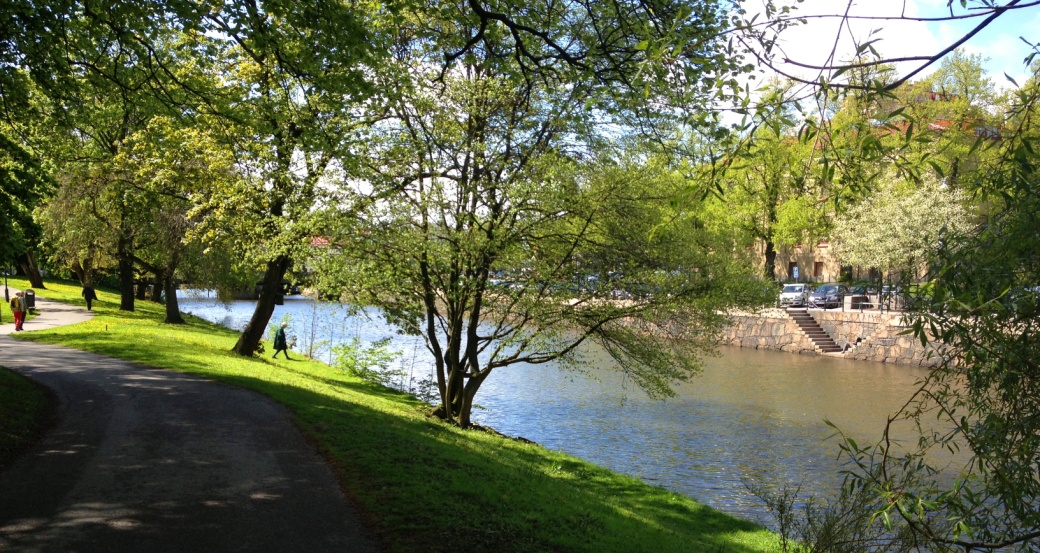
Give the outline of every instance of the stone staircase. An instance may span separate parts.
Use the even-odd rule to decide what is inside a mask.
[[[822,328],[808,312],[806,309],[799,309],[789,308],[786,313],[797,323],[799,327],[812,341],[817,350],[823,353],[841,353],[842,349]]]

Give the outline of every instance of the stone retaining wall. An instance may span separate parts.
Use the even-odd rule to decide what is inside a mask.
[[[809,354],[816,353],[812,342],[799,328],[796,322],[784,313],[779,311],[754,315],[744,315],[732,317],[734,323],[724,331],[721,342],[729,345],[757,349],[765,349],[796,353]]]
[[[933,366],[938,363],[937,347],[930,343],[925,347],[910,334],[902,334],[908,329],[901,313],[882,313],[867,311],[838,311],[810,310],[809,312],[817,322],[839,345],[847,349],[844,358],[924,366]],[[740,315],[732,317],[734,323],[724,332],[721,342],[733,346],[808,354],[816,352],[811,341],[799,328],[797,324],[781,310],[768,310],[756,315]]]

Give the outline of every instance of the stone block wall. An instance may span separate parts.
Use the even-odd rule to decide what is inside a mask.
[[[920,366],[936,366],[939,362],[939,346],[931,342],[926,345],[922,345],[919,339],[910,334],[904,333],[909,329],[898,319],[889,324],[879,327],[875,333],[868,337],[846,353],[845,358],[891,363],[906,364]]]
[[[733,317],[733,324],[724,331],[721,342],[728,345],[756,349],[764,349],[796,353],[811,354],[816,352],[811,341],[799,328],[795,321],[781,312],[758,315],[741,315]]]
[[[899,326],[904,324],[902,314],[880,313],[876,311],[836,311],[810,310],[809,312],[817,322],[840,346],[844,347],[848,344],[853,347],[863,342],[880,331],[891,326]]]
[[[875,311],[836,311],[810,310],[809,312],[825,331],[843,348],[848,346],[845,358],[869,361],[927,366],[933,366],[938,363],[937,348],[934,344],[923,345],[910,334],[902,334],[908,329],[901,313],[879,313]],[[741,315],[733,317],[733,324],[725,331],[721,342],[733,346],[808,354],[816,352],[811,340],[799,329],[797,324],[781,310],[770,310],[756,315]]]

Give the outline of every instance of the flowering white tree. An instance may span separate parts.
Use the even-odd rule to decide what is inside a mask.
[[[875,268],[885,272],[898,271],[915,276],[920,266],[936,248],[943,232],[960,234],[971,227],[970,215],[961,192],[947,188],[932,179],[926,179],[917,186],[909,185],[890,180],[862,202],[837,217],[832,235],[836,253],[842,263],[868,268]]]

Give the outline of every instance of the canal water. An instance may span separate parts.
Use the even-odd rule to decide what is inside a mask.
[[[703,374],[677,387],[677,397],[653,401],[615,372],[608,357],[594,351],[589,353],[590,369],[580,373],[546,365],[510,367],[493,372],[478,393],[474,422],[492,427],[507,435],[522,437],[683,494],[731,514],[771,524],[762,503],[744,488],[745,479],[769,485],[785,483],[801,486],[804,493],[831,493],[840,483],[838,445],[827,419],[862,444],[877,440],[887,417],[906,401],[924,371],[905,366],[725,347],[720,356],[705,359]],[[428,355],[417,338],[398,335],[378,318],[349,313],[343,306],[287,296],[285,305],[277,307],[271,323],[289,319],[289,334],[297,337],[295,350],[329,361],[329,346],[356,337],[367,343],[390,336],[404,378],[415,382],[429,375]],[[185,294],[180,301],[182,310],[235,329],[243,329],[253,311],[254,302],[219,303],[210,298]]]

